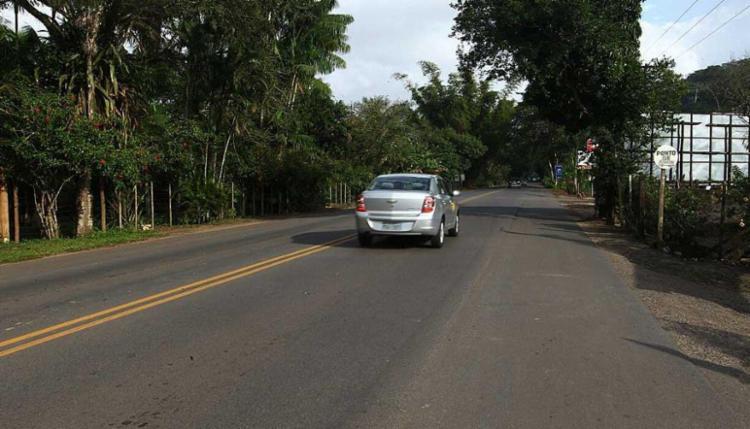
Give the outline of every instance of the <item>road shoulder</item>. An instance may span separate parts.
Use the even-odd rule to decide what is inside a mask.
[[[662,328],[670,334],[679,348],[678,356],[698,366],[727,404],[733,408],[750,428],[750,409],[746,406],[750,400],[750,270],[746,267],[732,266],[710,261],[698,261],[665,254],[639,241],[621,228],[611,226],[593,217],[593,201],[558,194],[559,201],[578,217],[578,224],[596,246],[606,253],[617,273],[637,295],[658,321]]]

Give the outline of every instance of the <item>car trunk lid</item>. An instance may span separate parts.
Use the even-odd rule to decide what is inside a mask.
[[[412,191],[401,191],[376,190],[364,192],[366,206],[371,218],[387,218],[418,217],[421,212],[425,197],[430,195],[424,192]]]

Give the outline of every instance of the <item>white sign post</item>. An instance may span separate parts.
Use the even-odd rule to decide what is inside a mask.
[[[659,200],[658,214],[657,241],[660,247],[663,243],[664,215],[666,177],[666,171],[670,170],[677,165],[678,157],[678,153],[675,148],[669,145],[665,145],[658,148],[654,154],[654,160],[656,164],[660,169],[660,177]]]

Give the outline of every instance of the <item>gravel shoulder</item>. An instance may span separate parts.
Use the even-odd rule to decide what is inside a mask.
[[[579,217],[578,225],[596,245],[607,253],[618,273],[640,298],[664,329],[671,334],[680,349],[680,356],[698,366],[712,385],[750,426],[750,325],[750,266],[731,266],[716,262],[691,260],[664,253],[641,242],[621,228],[611,226],[593,217],[593,200],[581,200],[571,196],[558,195],[560,202]]]

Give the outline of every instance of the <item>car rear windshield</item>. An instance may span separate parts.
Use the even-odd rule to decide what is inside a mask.
[[[405,176],[393,176],[389,177],[381,177],[374,180],[368,189],[371,190],[389,190],[412,191],[429,191],[430,187],[430,179],[426,178]]]

